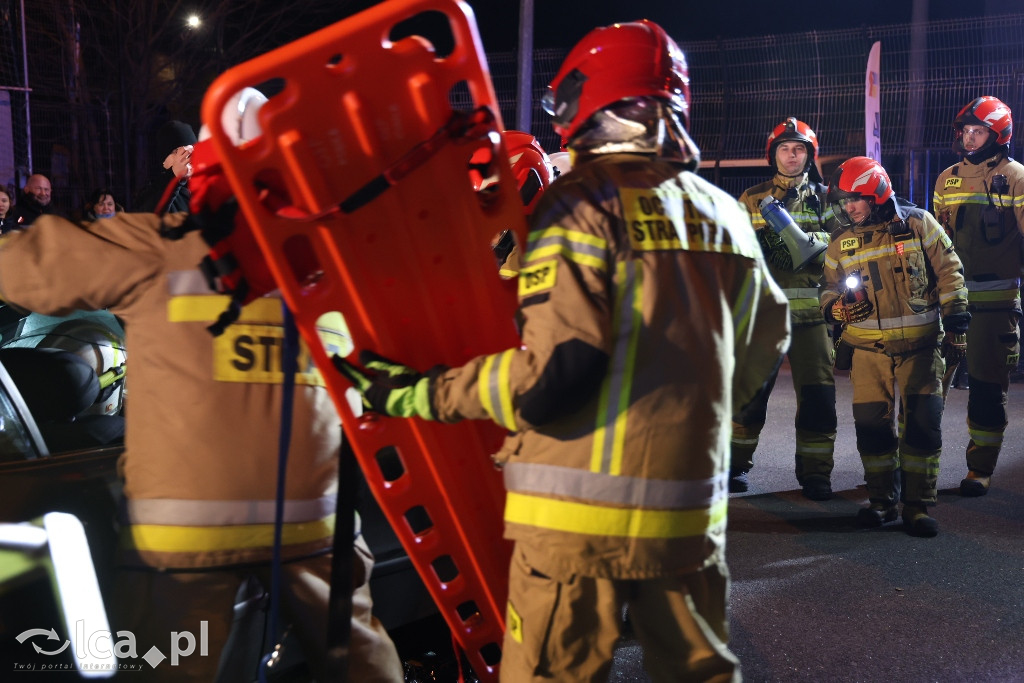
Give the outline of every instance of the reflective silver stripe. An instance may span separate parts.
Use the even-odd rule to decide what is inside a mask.
[[[185,526],[218,526],[275,523],[275,500],[214,501],[175,499],[144,499],[140,500],[127,500],[125,506],[127,521],[133,524],[169,524]],[[307,500],[285,501],[283,523],[307,522],[321,519],[335,512],[336,506],[336,494],[330,494],[317,499]]]
[[[1010,279],[987,281],[982,282],[970,280],[966,281],[966,287],[969,292],[980,291],[1020,290],[1021,285],[1021,278]]]
[[[562,496],[598,503],[609,503],[632,507],[676,510],[709,507],[716,502],[727,498],[728,473],[723,473],[716,477],[703,480],[677,481],[657,480],[590,472],[562,466],[514,462],[504,466],[504,479],[506,487],[510,492],[527,493],[550,496]]]
[[[791,289],[782,289],[788,300],[801,299],[813,299],[817,300],[819,295],[819,288],[791,288]]]
[[[205,295],[222,296],[210,288],[204,275],[198,270],[169,271],[166,276],[167,280],[168,294],[172,296]],[[266,296],[280,299],[280,290],[276,290]]]
[[[893,318],[885,318],[879,319],[877,325],[871,320],[858,323],[853,323],[849,325],[851,328],[867,330],[868,331],[882,329],[894,329],[925,325],[939,320],[939,312],[938,308],[934,307],[929,310],[921,313]]]
[[[172,271],[167,274],[168,293],[172,296],[197,295],[204,295],[202,294],[214,295],[218,293],[211,290],[203,274],[197,270],[188,270],[186,271]]]

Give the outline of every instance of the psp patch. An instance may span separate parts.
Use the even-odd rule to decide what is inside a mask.
[[[861,247],[861,238],[857,237],[850,237],[844,238],[840,241],[840,251],[855,250]]]
[[[944,188],[959,188],[962,183],[962,178],[958,177],[950,177],[945,180],[944,184]]]
[[[522,298],[552,289],[556,283],[557,261],[552,259],[526,267],[520,271],[518,285],[518,295]]]

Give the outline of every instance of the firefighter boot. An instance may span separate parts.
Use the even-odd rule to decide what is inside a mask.
[[[859,510],[856,517],[858,525],[864,528],[876,528],[896,520],[898,516],[898,511],[895,504],[890,505],[882,502],[871,502],[868,506]]]
[[[805,497],[811,500],[818,501],[825,501],[831,499],[833,494],[829,479],[823,476],[816,476],[813,475],[805,477],[802,486],[802,492]]]
[[[749,488],[749,483],[746,471],[738,470],[731,470],[729,478],[729,492],[734,493],[747,492]]]
[[[926,508],[923,504],[915,503],[905,503],[903,509],[902,516],[905,531],[911,536],[922,537],[935,537],[938,533],[938,524],[936,520],[928,515]]]
[[[977,497],[986,495],[990,486],[991,476],[982,475],[971,469],[966,478],[961,481],[960,486],[960,492],[962,496],[969,497]]]

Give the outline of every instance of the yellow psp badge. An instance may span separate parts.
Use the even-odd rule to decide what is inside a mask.
[[[840,241],[840,250],[842,251],[853,250],[858,249],[861,245],[861,239],[858,237],[850,237],[844,238]]]

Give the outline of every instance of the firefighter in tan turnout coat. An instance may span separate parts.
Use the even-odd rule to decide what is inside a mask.
[[[491,419],[513,433],[495,459],[503,466],[507,491],[506,536],[515,540],[501,671],[502,681],[598,680],[609,671],[625,604],[645,654],[645,665],[654,681],[729,680],[740,675],[737,661],[727,648],[727,571],[724,558],[730,417],[762,387],[788,345],[788,306],[771,278],[745,212],[737,201],[694,174],[699,153],[687,133],[689,90],[684,55],[658,25],[642,20],[595,29],[572,50],[549,88],[547,106],[574,160],[573,170],[552,184],[533,213],[519,281],[524,346],[474,359],[462,367],[425,377],[400,364],[364,352],[362,359],[372,374],[343,360],[339,362],[371,408],[392,415],[444,420]]]
[[[964,352],[966,327],[970,319],[960,263],[946,234],[930,214],[897,201],[887,173],[877,162],[865,157],[855,157],[841,164],[831,176],[828,197],[842,229],[833,234],[825,262],[826,291],[822,295],[822,312],[831,323],[844,324],[842,342],[852,346],[853,417],[870,503],[857,513],[860,525],[872,528],[895,520],[902,499],[904,528],[912,535],[936,536],[938,523],[927,514],[927,507],[935,504],[941,440],[943,358],[959,359]],[[895,426],[895,386],[899,388],[899,436]]]
[[[970,439],[966,450],[967,474],[959,487],[963,496],[981,496],[988,492],[1008,422],[1007,406],[1010,373],[1017,367],[1020,352],[1019,325],[1021,314],[1020,286],[1024,255],[1024,166],[1008,156],[1013,127],[1010,109],[995,97],[983,96],[966,105],[955,118],[956,138],[953,149],[964,158],[944,171],[936,181],[932,211],[950,235],[963,265],[972,320],[967,332],[968,349],[967,364],[970,379],[967,426]]]
[[[789,300],[792,336],[788,357],[797,403],[795,419],[795,474],[805,496],[813,500],[830,499],[836,430],[835,387],[832,364],[832,344],[819,309],[823,254],[805,264],[795,262],[788,246],[778,234],[766,224],[759,205],[769,195],[782,202],[799,229],[814,236],[821,244],[827,245],[835,223],[816,164],[818,153],[818,137],[806,123],[791,117],[778,124],[769,135],[766,145],[767,160],[776,173],[772,178],[743,192],[739,199],[750,211],[754,228],[773,277]],[[766,420],[769,397],[777,375],[773,375],[768,387],[744,411],[733,417],[730,490],[738,493],[748,489],[747,472],[754,466],[753,456]]]
[[[186,215],[123,214],[95,221],[86,228],[57,217],[42,216],[30,230],[0,238],[0,299],[21,307],[50,315],[106,308],[125,321],[126,345],[132,353],[131,388],[126,410],[126,448],[119,465],[124,477],[123,568],[116,579],[112,627],[134,633],[141,656],[153,645],[166,652],[171,632],[206,633],[207,652],[146,668],[145,681],[212,681],[233,620],[234,599],[239,586],[252,575],[268,583],[274,528],[282,379],[281,362],[282,312],[279,298],[261,298],[244,307],[239,321],[216,339],[206,329],[226,307],[228,298],[211,292],[197,266],[210,249],[196,231],[174,241],[161,237],[161,227],[178,227]],[[297,376],[283,527],[283,612],[294,625],[311,669],[324,681],[328,599],[340,435],[339,417],[307,353]],[[402,681],[401,666],[394,647],[380,623],[372,616],[368,580],[373,560],[361,535],[353,543],[354,581],[350,670],[353,681]],[[341,351],[346,343],[338,327],[324,327],[323,342]]]

